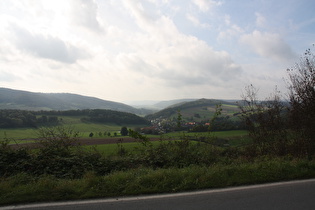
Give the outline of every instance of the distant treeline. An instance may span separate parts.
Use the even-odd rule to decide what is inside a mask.
[[[32,127],[36,127],[45,125],[49,125],[58,124],[62,122],[62,116],[82,116],[81,121],[86,122],[106,123],[127,124],[150,124],[147,120],[134,114],[123,112],[108,110],[97,109],[93,110],[89,109],[81,110],[53,111],[35,111],[17,110],[13,110],[9,109],[7,110],[0,110],[0,128],[11,128]]]
[[[55,124],[59,122],[59,120],[57,116],[47,116],[45,115],[39,116],[34,112],[22,110],[0,110],[0,128],[10,128],[31,127],[36,127],[39,125],[47,124],[47,123],[51,124]]]
[[[99,123],[115,123],[119,125],[122,124],[138,124],[147,125],[151,123],[147,120],[134,114],[130,113],[115,111],[109,110],[95,109],[93,110],[81,110],[82,112],[86,111],[86,117],[81,118],[82,121],[96,122]]]

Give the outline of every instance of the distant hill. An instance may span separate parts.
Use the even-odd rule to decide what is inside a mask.
[[[181,104],[188,102],[194,101],[197,99],[177,99],[173,100],[170,100],[158,102],[159,103],[154,104],[155,107],[160,107],[158,108],[162,109],[168,108],[174,106],[179,106]]]
[[[117,111],[127,112],[137,114],[147,114],[146,110],[142,109],[137,109],[131,106],[121,103],[99,99],[99,98],[84,96],[76,94],[64,93],[39,93],[17,90],[10,89],[6,88],[0,88],[0,109],[11,109],[30,110],[34,111],[41,110],[58,110],[62,111],[66,110],[89,109],[105,109]]]
[[[222,115],[227,116],[231,116],[235,115],[240,111],[237,106],[235,102],[231,102],[223,100],[207,99],[199,99],[194,101],[184,102],[179,103],[171,106],[153,114],[147,115],[146,118],[150,120],[160,118],[166,118],[170,119],[176,116],[179,109],[183,119],[183,120],[188,121],[200,121],[209,119],[214,115],[215,111],[217,105],[221,104],[222,111]]]
[[[175,105],[186,102],[197,100],[198,99],[176,99],[174,100],[154,101],[153,100],[135,101],[131,101],[125,102],[125,103],[137,108],[143,108],[148,109],[155,110],[155,112],[159,110],[161,110],[169,107]]]

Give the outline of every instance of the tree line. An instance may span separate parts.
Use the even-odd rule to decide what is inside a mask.
[[[11,128],[32,127],[36,127],[40,125],[47,124],[56,124],[61,120],[56,116],[52,116],[42,115],[38,116],[38,114],[34,112],[30,111],[20,110],[0,110],[0,128]]]
[[[109,110],[95,109],[91,110],[86,110],[88,111],[86,116],[80,119],[84,122],[88,121],[86,122],[105,123],[115,123],[119,125],[124,124],[128,124],[147,125],[151,123],[147,120],[141,117],[131,113],[122,112]]]

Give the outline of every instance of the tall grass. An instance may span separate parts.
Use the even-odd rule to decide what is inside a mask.
[[[200,166],[194,165],[182,168],[168,168],[164,169],[140,168],[114,172],[105,176],[99,176],[92,172],[88,172],[80,179],[59,179],[52,176],[45,175],[38,177],[23,173],[6,178],[0,178],[0,205],[19,203],[45,201],[70,200],[116,196],[173,192],[186,191],[201,189],[217,188],[270,182],[286,180],[311,178],[315,176],[315,161],[309,161],[301,159],[275,158],[277,159],[261,158],[251,162],[240,162],[236,161],[232,164],[227,165],[222,163],[210,166]]]

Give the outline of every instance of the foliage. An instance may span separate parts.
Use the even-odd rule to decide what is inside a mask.
[[[0,128],[8,128],[27,127],[36,127],[37,121],[36,116],[32,113],[28,111],[18,110],[0,110]]]
[[[108,168],[102,168],[99,166],[106,161],[102,155],[96,152],[86,152],[77,145],[78,133],[70,127],[50,127],[48,128],[41,128],[38,132],[38,137],[40,145],[34,153],[31,149],[24,148],[14,149],[8,145],[7,141],[2,141],[0,151],[0,176],[10,176],[19,173],[26,173],[38,176],[44,174],[48,174],[60,178],[81,178],[86,171],[91,170],[102,173],[107,173]]]
[[[264,155],[269,154],[284,155],[288,153],[287,142],[288,142],[287,123],[287,117],[285,116],[287,113],[287,108],[281,100],[280,93],[276,90],[274,95],[264,101],[259,101],[257,98],[258,89],[257,89],[252,85],[245,87],[245,92],[242,97],[243,99],[239,105],[241,112],[241,116],[250,135],[251,136],[258,151],[257,152]]]
[[[182,116],[179,108],[177,111],[177,128],[180,129],[181,129],[182,123]]]
[[[149,124],[149,122],[143,118],[131,113],[121,112],[109,110],[104,110],[97,109],[93,110],[87,110],[87,117],[82,118],[82,121],[94,122],[103,123],[107,123],[126,124]]]
[[[29,163],[32,157],[28,150],[25,148],[20,148],[16,150],[12,149],[9,145],[10,140],[6,138],[0,141],[0,177],[3,176],[8,176],[12,174],[19,173],[25,171],[29,169],[29,166],[33,163]]]
[[[141,167],[141,168],[117,171],[105,176],[100,176],[92,172],[86,172],[81,179],[58,179],[52,176],[44,175],[37,177],[23,173],[17,174],[13,176],[0,179],[0,205],[16,204],[21,203],[45,201],[70,200],[93,198],[98,198],[145,194],[175,192],[224,187],[263,183],[287,180],[311,178],[315,176],[315,165],[314,161],[308,161],[301,159],[296,159],[290,160],[286,158],[270,159],[264,157],[252,162],[239,162],[235,161],[230,164],[220,163],[210,166],[200,166],[192,165],[187,167],[179,168],[154,169]]]
[[[145,136],[140,134],[140,133],[135,131],[131,129],[129,129],[128,134],[129,132],[129,136],[135,139],[139,142],[144,146],[148,146],[149,144],[151,147],[151,143],[149,138]]]
[[[289,86],[290,94],[289,92],[290,102],[290,121],[291,127],[295,132],[297,141],[296,146],[301,154],[314,155],[315,153],[315,89],[315,56],[309,48],[304,55],[298,63],[292,68],[288,69],[289,81]]]
[[[40,143],[44,149],[63,150],[68,150],[73,146],[77,144],[77,141],[79,137],[79,132],[75,131],[72,127],[58,126],[56,127],[42,127],[37,130],[37,135]]]
[[[120,132],[122,136],[127,136],[128,134],[128,130],[126,126],[124,126],[122,127]]]

